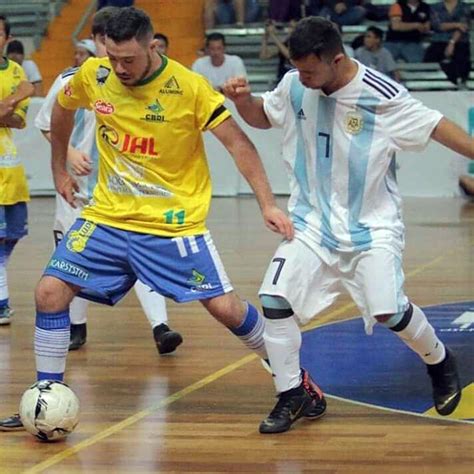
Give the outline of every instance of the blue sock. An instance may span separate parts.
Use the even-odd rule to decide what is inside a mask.
[[[45,313],[37,311],[36,317],[35,338],[35,350],[37,373],[37,380],[63,380],[70,337],[70,325],[69,308],[63,311],[55,313]]]
[[[238,337],[247,347],[258,354],[261,358],[266,359],[268,358],[263,337],[264,329],[264,321],[262,316],[254,306],[247,302],[247,312],[240,326],[236,328],[231,329],[232,333]]]

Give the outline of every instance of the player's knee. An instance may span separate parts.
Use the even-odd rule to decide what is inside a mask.
[[[291,317],[294,314],[290,304],[285,298],[277,296],[263,294],[259,296],[265,318],[270,319],[283,319]]]
[[[35,301],[37,310],[43,312],[56,312],[61,311],[67,308],[78,290],[75,290],[66,283],[54,277],[45,276],[41,278],[36,287],[35,292]]]
[[[375,316],[378,322],[385,326],[393,331],[397,332],[401,331],[406,328],[412,317],[413,309],[412,305],[410,303],[407,309],[398,313],[393,314],[389,315],[381,315]]]

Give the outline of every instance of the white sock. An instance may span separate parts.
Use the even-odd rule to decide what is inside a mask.
[[[265,318],[265,327],[264,336],[265,344],[274,377],[274,383],[278,393],[294,388],[300,385],[301,381],[300,370],[300,350],[302,339],[299,327],[294,317],[280,319],[271,319]]]
[[[151,288],[143,283],[139,280],[137,280],[134,286],[135,291],[147,318],[152,328],[153,328],[163,323],[167,324],[168,319],[167,314],[165,298],[151,289]]]
[[[76,325],[83,324],[87,322],[87,312],[89,301],[79,297],[75,297],[72,301],[70,305],[70,316],[71,324]]]
[[[413,311],[412,316],[407,326],[401,331],[394,331],[403,341],[409,347],[421,357],[426,364],[436,364],[444,360],[446,353],[445,346],[438,338],[433,327],[428,321],[426,316],[420,308],[412,303]]]
[[[4,262],[0,262],[0,301],[7,300],[9,299],[9,296],[7,280],[7,273],[6,266]]]

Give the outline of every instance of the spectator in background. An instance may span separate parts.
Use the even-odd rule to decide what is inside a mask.
[[[302,0],[270,0],[269,9],[269,19],[277,23],[282,23],[287,22],[294,19],[299,20],[302,16]]]
[[[85,61],[91,57],[96,57],[96,47],[94,41],[91,39],[84,39],[77,42],[75,46],[74,57],[74,66],[77,67],[81,66]]]
[[[207,55],[196,60],[192,66],[192,70],[206,77],[215,89],[220,90],[225,81],[232,77],[239,76],[247,77],[247,73],[242,59],[238,56],[225,54],[225,36],[220,33],[212,33],[206,36],[206,49]]]
[[[355,51],[355,58],[365,65],[395,79],[400,83],[400,75],[395,62],[391,54],[387,49],[383,47],[383,30],[374,26],[368,27],[364,36],[363,45]]]
[[[25,59],[24,46],[22,42],[18,40],[12,40],[7,44],[6,53],[7,58],[22,66],[28,81],[34,85],[34,96],[43,96],[43,88],[42,77],[38,67],[34,61],[29,59]]]
[[[154,39],[158,41],[157,46],[157,51],[161,54],[166,56],[168,55],[167,53],[169,45],[169,40],[167,36],[162,33],[159,33],[159,32],[154,34]]]
[[[260,5],[258,0],[205,0],[204,5],[204,18],[205,28],[209,29],[214,27],[216,22],[219,24],[235,24],[239,27],[243,27],[245,23],[251,23],[257,21],[260,14]]]
[[[455,0],[446,0],[431,6],[431,24],[434,31],[431,42],[425,54],[425,62],[439,62],[448,79],[462,89],[468,88],[466,84],[470,70],[470,47],[469,38],[470,16],[469,7],[461,1]]]
[[[278,35],[274,24],[272,20],[268,20],[265,25],[265,31],[262,40],[260,54],[260,59],[264,60],[269,59],[277,55],[279,60],[276,78],[276,84],[278,84],[285,74],[293,68],[289,58],[288,43],[288,39],[296,24],[296,20],[291,20],[287,35],[281,39]],[[273,42],[273,47],[268,43]]]
[[[418,0],[399,0],[390,7],[389,14],[390,24],[386,39],[385,46],[391,53],[395,60],[402,59],[410,63],[422,62],[424,54],[422,42],[422,36],[430,31],[430,8],[428,4]]]
[[[358,25],[363,21],[366,15],[366,9],[361,5],[359,0],[328,0],[323,4],[325,5],[321,10],[319,15],[328,19],[340,26],[351,25]]]
[[[110,6],[117,7],[126,7],[133,6],[134,2],[134,0],[98,0],[97,3],[97,10],[99,10],[104,7]]]

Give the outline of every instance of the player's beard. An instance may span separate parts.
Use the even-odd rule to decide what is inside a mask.
[[[134,86],[138,85],[149,75],[152,65],[152,61],[151,56],[148,52],[147,59],[147,63],[146,67],[144,71],[140,77],[133,85]]]

